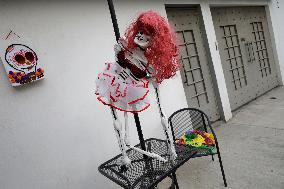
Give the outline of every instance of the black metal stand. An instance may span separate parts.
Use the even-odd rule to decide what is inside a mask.
[[[152,189],[156,188],[161,181],[167,177],[171,177],[172,181],[171,189],[179,189],[175,174],[176,170],[186,162],[196,155],[197,151],[196,148],[186,145],[175,144],[176,151],[178,156],[176,160],[172,161],[162,162],[156,159],[149,157],[145,159],[142,154],[132,149],[127,150],[127,153],[132,162],[131,164],[127,166],[127,169],[122,170],[120,164],[122,156],[121,154],[111,159],[100,165],[98,169],[100,173],[117,184],[126,189]],[[152,138],[145,141],[148,151],[155,153],[169,160],[168,147],[167,141],[159,139]],[[141,143],[135,146],[141,149]]]

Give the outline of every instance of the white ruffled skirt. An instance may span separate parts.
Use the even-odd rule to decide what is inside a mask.
[[[147,109],[150,105],[147,97],[149,92],[148,85],[149,81],[142,79],[138,82],[129,77],[125,80],[124,80],[118,76],[122,68],[119,64],[115,63],[106,63],[106,67],[104,71],[99,74],[96,83],[96,91],[97,99],[104,104],[114,108],[121,111],[128,112],[140,112]]]

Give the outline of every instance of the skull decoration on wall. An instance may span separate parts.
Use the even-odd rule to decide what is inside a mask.
[[[13,86],[17,86],[35,81],[44,78],[44,71],[38,64],[38,58],[36,53],[33,49],[26,45],[18,43],[8,43],[10,42],[3,41],[5,45],[2,44],[1,59],[6,69],[8,76],[9,79]]]

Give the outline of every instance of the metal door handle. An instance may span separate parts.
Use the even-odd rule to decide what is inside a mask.
[[[253,42],[250,42],[250,49],[251,53],[249,54],[251,54],[251,58],[253,58],[250,60],[255,61],[255,56],[253,46]]]
[[[245,45],[245,49],[248,62],[252,62],[255,61],[255,56],[253,46],[253,42],[246,42]]]
[[[250,43],[248,42],[246,42],[244,43],[245,47],[245,51],[248,63],[249,62],[251,62],[252,61],[251,56],[250,47]]]

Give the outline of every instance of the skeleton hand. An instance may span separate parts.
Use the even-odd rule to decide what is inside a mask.
[[[125,39],[121,38],[118,40],[118,43],[114,45],[114,50],[116,55],[119,51],[121,51],[126,47],[126,43]]]
[[[115,44],[114,47],[115,55],[117,55],[122,49],[120,45],[119,44]]]

